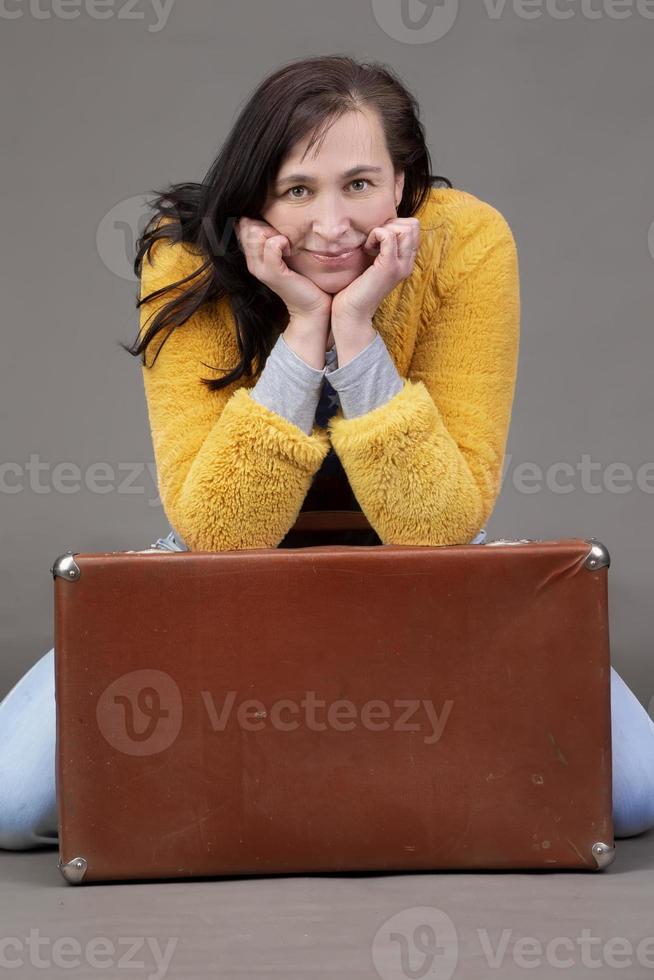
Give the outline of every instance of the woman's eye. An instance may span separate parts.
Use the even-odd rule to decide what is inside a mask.
[[[286,194],[297,199],[303,199],[295,195],[292,192],[299,189],[307,189],[302,185],[296,185],[288,190]],[[351,181],[350,185],[357,183],[371,184],[371,181],[365,178],[356,178]]]

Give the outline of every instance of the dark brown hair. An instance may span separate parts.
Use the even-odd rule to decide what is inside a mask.
[[[218,390],[245,375],[251,379],[255,360],[260,371],[280,332],[288,323],[288,312],[280,296],[251,274],[232,227],[240,216],[259,218],[284,158],[294,145],[311,133],[308,151],[344,113],[370,107],[378,113],[395,173],[405,171],[403,194],[397,209],[398,218],[414,216],[434,185],[453,186],[447,178],[433,176],[417,101],[390,68],[379,63],[359,62],[346,55],[327,55],[294,61],[280,68],[262,81],[241,111],[220,152],[201,183],[176,184],[158,194],[152,205],[155,210],[137,244],[133,270],[140,280],[143,255],[160,239],[188,243],[206,259],[193,274],[137,300],[137,308],[156,296],[189,281],[187,286],[159,309],[139,340],[131,346],[119,344],[132,355],[141,355],[144,366],[147,345],[163,328],[181,326],[202,304],[228,296],[237,326],[240,362],[231,368],[218,367],[227,372],[221,379],[201,379],[211,390]]]

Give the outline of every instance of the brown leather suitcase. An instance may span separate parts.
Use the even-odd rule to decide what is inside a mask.
[[[597,539],[507,540],[453,546],[343,545],[333,533],[371,530],[363,513],[301,512],[292,532],[322,543],[293,547],[225,552],[142,551],[63,554],[54,562],[59,868],[68,883],[284,873],[500,869],[601,870],[613,860],[609,637],[607,599],[608,551]]]

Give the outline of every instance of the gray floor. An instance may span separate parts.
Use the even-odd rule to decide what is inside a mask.
[[[80,886],[67,885],[56,867],[59,852],[54,848],[22,852],[0,851],[0,974],[16,978],[49,977],[99,978],[219,977],[223,980],[311,978],[379,978],[383,980],[514,977],[654,978],[654,829],[635,837],[617,840],[615,861],[603,872],[335,875],[288,876]]]

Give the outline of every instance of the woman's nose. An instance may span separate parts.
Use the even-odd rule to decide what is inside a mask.
[[[333,218],[335,217],[316,218],[313,222],[310,231],[307,235],[307,241],[310,243],[309,247],[318,250],[322,249],[327,250],[341,246],[352,241],[353,235],[352,226],[350,220],[344,217]]]

